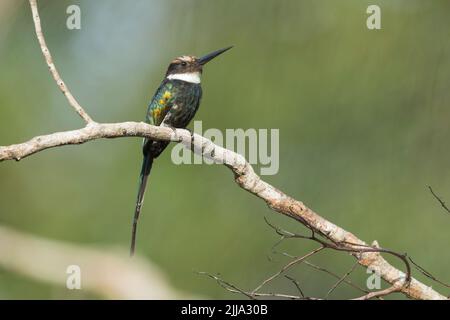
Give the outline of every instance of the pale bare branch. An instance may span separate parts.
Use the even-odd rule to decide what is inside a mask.
[[[254,171],[252,167],[243,156],[215,144],[208,139],[196,134],[192,134],[187,130],[152,126],[144,123],[126,122],[125,123],[101,124],[94,123],[82,129],[57,133],[36,137],[24,143],[0,148],[0,161],[14,159],[18,160],[35,153],[49,148],[71,144],[81,144],[95,139],[134,136],[147,137],[157,140],[175,141],[183,143],[187,148],[191,149],[191,141],[194,145],[193,151],[218,163],[222,163],[234,173],[236,183],[242,188],[264,200],[271,209],[299,221],[331,241],[339,250],[348,252],[355,257],[360,265],[371,269],[392,285],[397,285],[404,294],[415,299],[446,299],[446,297],[413,278],[409,282],[405,281],[407,275],[387,262],[379,252],[384,250],[371,247],[351,233],[339,227],[317,214],[301,202],[290,197],[261,179]]]
[[[363,296],[362,296],[351,300],[368,300],[374,298],[378,298],[392,294],[392,293],[401,291],[401,288],[395,285],[394,285],[390,287],[389,288],[377,291],[371,292]]]
[[[82,119],[88,124],[93,123],[93,121],[89,115],[85,111],[77,101],[71,93],[59,74],[55,65],[52,58],[50,51],[47,46],[42,29],[36,0],[29,0],[32,12],[36,35],[46,62],[51,73],[58,86],[62,92],[65,96],[69,103],[75,110]]]

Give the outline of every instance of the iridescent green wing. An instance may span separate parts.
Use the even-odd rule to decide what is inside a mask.
[[[171,81],[164,80],[158,89],[153,98],[148,108],[146,120],[149,124],[156,125],[160,125],[167,113],[173,105],[173,103],[175,100],[177,92],[176,87]]]

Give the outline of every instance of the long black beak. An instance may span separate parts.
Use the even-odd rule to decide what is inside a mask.
[[[198,59],[198,63],[201,65],[203,65],[228,50],[232,48],[234,46],[229,46],[229,47],[218,50],[208,54]]]

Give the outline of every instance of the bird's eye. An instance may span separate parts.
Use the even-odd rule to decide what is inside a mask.
[[[186,66],[188,64],[184,61],[182,61],[181,64],[182,66]]]

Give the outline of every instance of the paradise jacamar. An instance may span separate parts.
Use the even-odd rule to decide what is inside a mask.
[[[146,122],[152,125],[161,126],[166,126],[174,128],[185,128],[193,118],[199,106],[202,95],[201,82],[201,76],[204,65],[211,60],[219,55],[232,48],[232,46],[215,51],[199,58],[192,56],[181,56],[173,60],[168,67],[165,77],[153,97],[148,107],[146,118]],[[162,153],[169,143],[166,141],[156,141],[146,138],[143,140],[143,161],[140,175],[137,199],[136,204],[133,222],[130,255],[134,254],[135,249],[137,225],[144,198],[147,181],[152,167],[153,161],[156,158]]]

